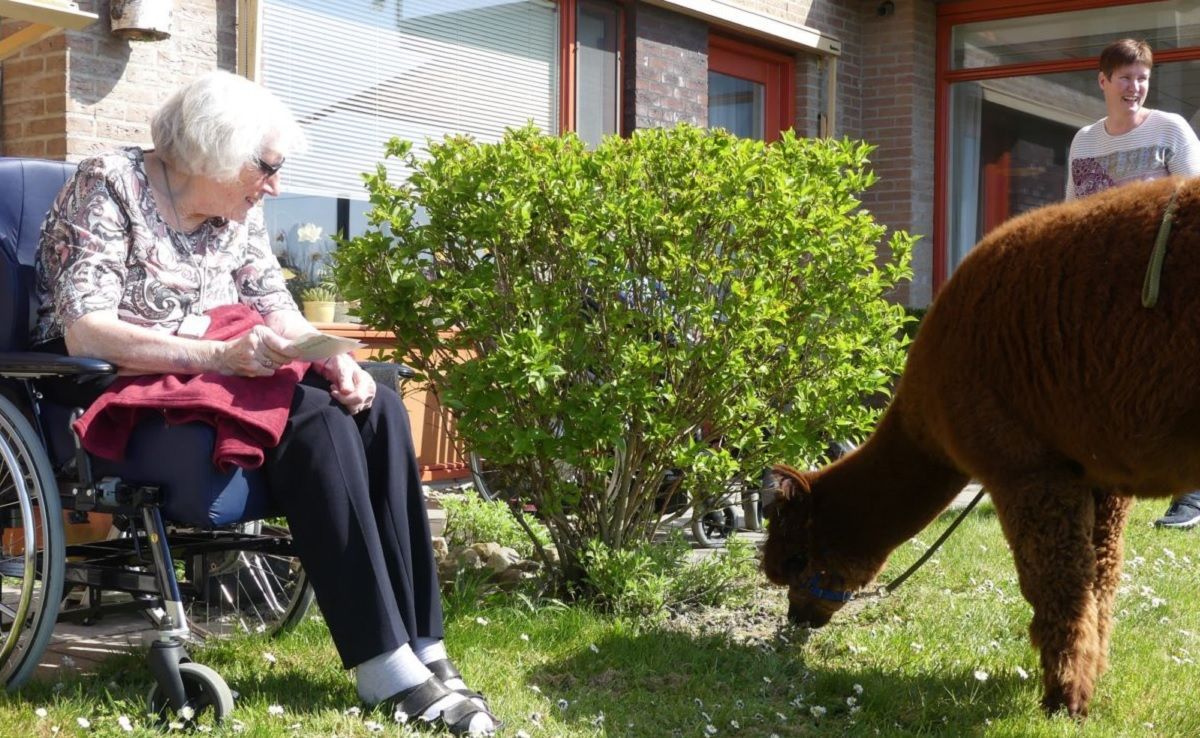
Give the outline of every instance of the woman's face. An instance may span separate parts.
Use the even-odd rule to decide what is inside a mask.
[[[284,157],[268,146],[259,159],[244,165],[236,178],[229,182],[210,181],[209,192],[211,196],[207,199],[210,204],[208,216],[217,216],[242,223],[250,210],[261,202],[264,197],[279,195],[279,169],[284,162]]]

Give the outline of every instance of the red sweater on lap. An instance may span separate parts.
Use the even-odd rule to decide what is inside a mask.
[[[278,444],[286,424],[295,386],[309,366],[307,362],[294,361],[280,368],[270,377],[243,377],[215,373],[150,375],[117,378],[74,425],[87,452],[112,460],[123,460],[128,439],[139,421],[146,413],[162,412],[169,424],[203,422],[216,428],[216,441],[213,456],[214,465],[226,472],[235,467],[252,470],[263,463],[265,450]],[[264,321],[252,308],[238,304],[219,307],[208,312],[211,322],[204,339],[224,341],[238,337]]]

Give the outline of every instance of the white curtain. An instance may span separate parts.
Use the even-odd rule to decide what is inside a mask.
[[[288,104],[309,137],[309,151],[290,159],[282,171],[282,188],[286,193],[365,199],[361,176],[382,161],[384,144],[392,135],[413,141],[417,153],[424,152],[426,137],[438,139],[449,133],[467,133],[482,141],[496,141],[507,127],[519,127],[531,121],[545,132],[558,133],[558,22],[555,3],[541,0],[263,0],[262,75],[264,84]],[[407,174],[399,165],[391,163],[388,175],[397,182]]]
[[[950,166],[950,185],[947,192],[947,205],[949,212],[949,274],[963,259],[979,237],[980,177],[980,156],[983,94],[980,85],[974,82],[954,84],[951,88],[951,125],[949,158]]]

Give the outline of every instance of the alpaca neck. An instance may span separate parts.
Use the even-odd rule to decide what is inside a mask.
[[[905,431],[898,411],[894,406],[885,415],[876,431],[863,446],[834,464],[816,472],[810,481],[813,505],[812,527],[817,555],[855,586],[862,586],[875,576],[895,548],[918,533],[946,508],[968,480],[967,476],[919,445]]]

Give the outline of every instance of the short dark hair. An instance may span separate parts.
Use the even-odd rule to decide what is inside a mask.
[[[1118,68],[1138,63],[1144,64],[1149,68],[1153,68],[1153,53],[1149,44],[1145,41],[1126,38],[1111,42],[1100,54],[1100,70],[1107,77],[1111,77],[1112,73]]]

